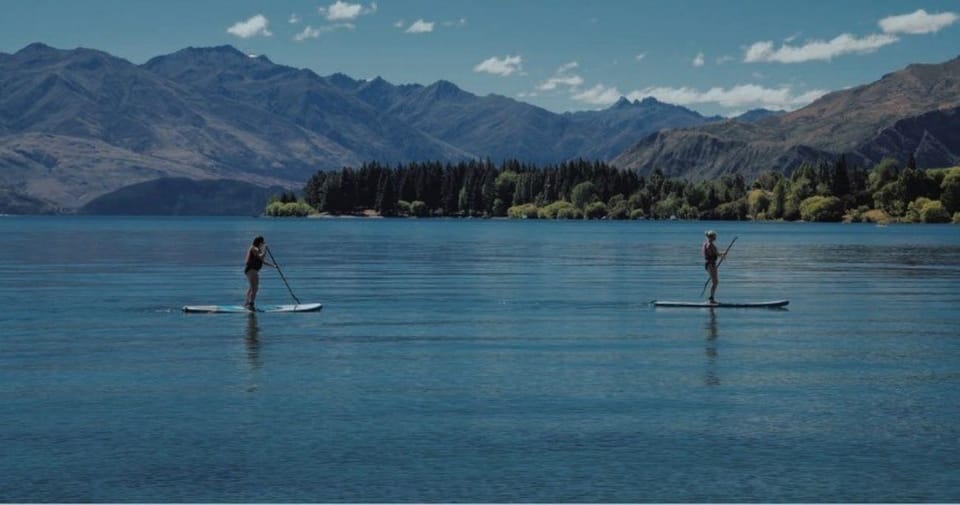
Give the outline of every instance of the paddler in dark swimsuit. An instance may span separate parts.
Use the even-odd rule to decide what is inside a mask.
[[[705,262],[705,268],[710,277],[711,286],[709,302],[715,305],[715,293],[719,282],[717,264],[718,259],[723,257],[724,253],[720,253],[714,243],[717,237],[717,233],[713,230],[705,231],[706,240],[702,247],[702,252]]]
[[[262,236],[257,236],[248,250],[245,261],[245,268],[244,273],[248,280],[249,286],[246,296],[245,308],[251,311],[255,311],[255,299],[258,291],[259,283],[259,271],[265,263],[268,266],[276,268],[274,265],[265,260],[266,253],[263,248],[266,242]]]

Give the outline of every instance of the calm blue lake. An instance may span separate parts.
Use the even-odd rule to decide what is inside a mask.
[[[960,227],[949,225],[824,225],[781,223],[562,222],[479,220],[294,220],[203,218],[0,217],[4,253],[0,276],[0,500],[18,502],[702,502],[958,502],[960,492]],[[241,267],[246,247],[257,233],[264,235],[299,299],[325,303],[321,313],[238,315],[182,314],[184,304],[242,303],[246,286]],[[652,299],[697,300],[706,278],[698,252],[707,226],[718,230],[721,249],[739,236],[721,270],[720,301],[790,299],[789,309],[653,309]],[[264,270],[259,303],[290,303],[291,297],[275,272]]]

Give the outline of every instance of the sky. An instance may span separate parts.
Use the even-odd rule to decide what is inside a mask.
[[[498,94],[558,112],[604,109],[623,96],[631,100],[652,97],[709,115],[733,116],[754,108],[796,110],[828,92],[867,84],[912,63],[940,63],[960,56],[960,0],[759,0],[378,0],[374,1],[334,0],[82,0],[4,0],[0,2],[0,52],[13,53],[36,41],[62,49],[83,47],[101,50],[138,64],[183,48],[230,45],[251,55],[264,55],[277,64],[309,69],[323,76],[339,72],[359,80],[381,77],[394,84],[430,84],[443,78],[476,95]]]

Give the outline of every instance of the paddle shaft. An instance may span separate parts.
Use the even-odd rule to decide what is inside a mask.
[[[279,273],[281,278],[288,290],[291,295],[298,305],[302,304],[293,292],[282,271],[278,263],[275,259],[269,247],[267,245],[266,250],[271,260]]]
[[[732,247],[738,238],[736,235],[731,242],[720,257],[720,258],[716,266],[718,268],[722,263],[725,259],[726,255]],[[706,288],[711,280],[710,276],[708,274],[708,278],[704,285],[700,296],[702,297],[705,292]]]

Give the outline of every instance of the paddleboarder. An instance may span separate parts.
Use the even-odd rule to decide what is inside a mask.
[[[705,263],[705,268],[710,277],[711,287],[709,301],[712,305],[716,303],[715,294],[717,287],[719,283],[717,263],[718,259],[723,258],[726,253],[720,253],[714,243],[717,237],[717,233],[712,230],[705,231],[706,240],[703,244],[702,251]]]
[[[259,285],[259,272],[263,265],[277,268],[265,259],[266,255],[265,246],[266,248],[265,239],[261,236],[257,236],[253,241],[246,254],[244,275],[248,278],[249,286],[246,296],[245,308],[251,311],[255,311],[255,301]]]

